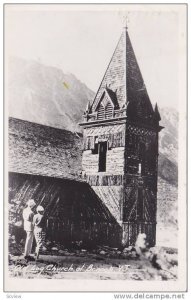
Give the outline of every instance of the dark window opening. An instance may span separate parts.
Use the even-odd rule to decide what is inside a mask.
[[[98,136],[95,136],[94,141],[94,149],[92,149],[92,154],[98,154]]]
[[[92,150],[92,154],[98,154],[98,143],[95,143],[94,149]]]
[[[100,142],[99,145],[99,163],[98,172],[105,172],[106,170],[106,162],[107,154],[106,156],[107,152],[107,142]]]

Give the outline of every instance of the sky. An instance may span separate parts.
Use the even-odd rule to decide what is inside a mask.
[[[179,100],[179,88],[180,68],[181,58],[185,51],[180,42],[180,36],[185,40],[185,34],[184,30],[180,31],[180,16],[179,12],[171,6],[170,10],[164,9],[160,6],[155,5],[154,9],[146,5],[126,5],[122,10],[120,6],[115,5],[110,10],[110,6],[86,6],[81,5],[79,10],[77,6],[57,5],[7,5],[5,9],[5,48],[6,58],[10,56],[14,56],[26,59],[32,59],[49,66],[54,66],[62,69],[64,73],[72,73],[96,93],[98,88],[113,53],[118,41],[124,26],[125,18],[128,14],[128,29],[130,37],[152,104],[158,103],[160,108],[166,106],[177,108]]]

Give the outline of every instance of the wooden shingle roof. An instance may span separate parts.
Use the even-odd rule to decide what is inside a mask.
[[[96,95],[90,109],[92,113],[96,110],[97,106],[100,101],[102,96],[105,89],[108,89],[108,92],[114,100],[119,106],[119,108],[123,108],[124,105],[129,106],[130,110],[130,117],[133,113],[133,115],[136,120],[142,119],[148,123],[152,123],[154,113],[153,108],[148,95],[141,72],[129,37],[128,31],[125,29],[122,33],[116,48],[106,71],[99,87]]]
[[[28,174],[44,175],[45,176],[65,178],[78,178],[81,171],[81,142],[82,136],[78,133],[73,133],[69,131],[50,127],[14,118],[9,118],[9,171]]]

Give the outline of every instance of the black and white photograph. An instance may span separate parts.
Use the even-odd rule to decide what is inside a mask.
[[[135,4],[111,5],[27,4],[5,4],[4,9],[4,65],[6,142],[5,173],[5,254],[4,259],[6,291],[160,291],[185,291],[187,286],[186,235],[187,218],[186,179],[186,126],[187,118],[186,105],[187,4]]]

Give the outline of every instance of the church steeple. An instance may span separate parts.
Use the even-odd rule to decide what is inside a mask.
[[[142,75],[134,52],[126,25],[123,29],[122,33],[119,40],[112,57],[109,63],[100,85],[97,92],[91,107],[91,113],[96,113],[99,103],[103,100],[103,96],[106,89],[108,89],[113,94],[116,99],[118,110],[122,109],[121,114],[118,112],[117,116],[124,116],[123,106],[128,106],[127,115],[132,121],[140,121],[148,125],[152,124],[153,120],[154,111],[146,89]],[[113,118],[117,117],[116,116],[115,111],[114,109]],[[89,121],[91,121],[91,117],[90,115]],[[95,121],[95,116],[93,118]]]
[[[147,241],[150,246],[154,246],[156,233],[157,185],[158,151],[158,134],[162,127],[159,126],[160,116],[157,105],[153,110],[144,82],[130,39],[127,26],[125,26],[115,50],[99,87],[91,107],[88,107],[84,115],[83,130],[83,147],[82,168],[86,180],[110,211],[120,225],[123,235],[122,244],[134,245],[139,232],[144,232],[147,237]]]
[[[154,112],[154,116],[156,121],[160,121],[161,119],[160,113],[159,112],[157,103],[156,102]]]

